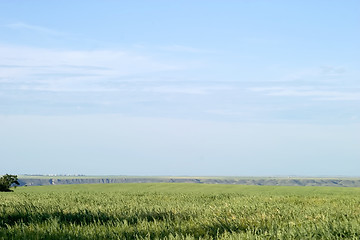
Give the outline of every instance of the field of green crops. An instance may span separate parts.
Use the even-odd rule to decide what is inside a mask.
[[[21,187],[10,193],[0,193],[0,239],[360,239],[360,188],[308,187],[252,186],[163,183],[141,184],[106,184]]]

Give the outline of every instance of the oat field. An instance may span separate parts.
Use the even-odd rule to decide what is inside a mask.
[[[245,186],[237,185],[169,183],[129,183],[127,184],[95,184],[25,187],[20,187],[11,193],[0,193],[0,239],[360,239],[360,188],[318,187]]]

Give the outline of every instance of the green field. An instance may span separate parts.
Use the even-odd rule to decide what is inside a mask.
[[[17,188],[13,193],[0,193],[0,239],[360,239],[360,188],[257,186],[196,184],[182,183],[150,183],[130,184],[95,184],[25,187]]]

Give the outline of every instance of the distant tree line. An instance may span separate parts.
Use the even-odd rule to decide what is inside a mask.
[[[12,192],[13,190],[9,189],[14,186],[15,187],[21,184],[18,182],[18,178],[17,175],[13,175],[5,174],[0,179],[0,192]]]

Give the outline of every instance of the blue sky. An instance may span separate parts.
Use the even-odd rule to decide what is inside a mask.
[[[75,1],[1,1],[0,6],[0,145],[1,173],[136,175],[195,175],[272,176],[276,175],[333,176],[359,176],[360,144],[360,2],[348,1]]]

